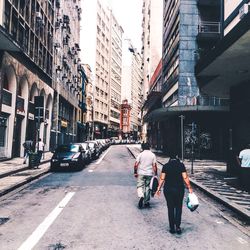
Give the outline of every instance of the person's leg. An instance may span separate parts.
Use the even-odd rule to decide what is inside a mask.
[[[28,152],[25,148],[24,155],[24,159],[23,164],[26,164],[26,162],[28,158]]]
[[[143,204],[144,196],[144,176],[140,175],[138,175],[137,180],[137,192],[139,199],[138,207],[141,208],[142,208]]]
[[[177,230],[177,233],[179,230],[181,234],[180,226],[181,224],[182,211],[182,209],[184,194],[184,190],[178,190],[178,193],[176,193],[176,209],[175,222]]]
[[[144,200],[144,204],[148,206],[150,199],[150,183],[152,176],[146,176],[144,177],[145,181],[145,189]]]
[[[174,209],[174,198],[171,190],[164,190],[164,195],[167,203],[168,211],[168,215],[170,231],[172,233],[176,232],[175,231],[175,226]]]

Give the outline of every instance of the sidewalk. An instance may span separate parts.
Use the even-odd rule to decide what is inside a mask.
[[[14,158],[10,160],[0,162],[0,197],[7,193],[8,193],[21,186],[31,181],[48,172],[49,170],[49,164],[48,164],[52,156],[52,152],[45,152],[40,163],[39,168],[29,168],[28,163],[27,161],[27,164],[23,164],[24,158]]]
[[[239,214],[245,218],[248,223],[250,222],[250,194],[242,189],[239,185],[236,177],[229,175],[226,171],[226,163],[217,161],[207,160],[195,160],[193,167],[193,174],[191,174],[191,162],[185,159],[184,163],[189,174],[190,180],[193,186],[197,187],[210,196],[219,201]],[[140,146],[136,145],[136,146],[129,145],[127,147],[131,154],[135,157],[140,153]],[[163,165],[167,162],[169,158],[157,152],[155,152],[157,156],[157,160],[160,165],[160,170],[162,165]]]

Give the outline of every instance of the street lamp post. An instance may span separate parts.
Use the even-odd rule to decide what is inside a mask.
[[[184,159],[184,122],[185,116],[183,115],[178,116],[181,118],[181,158],[183,162]]]

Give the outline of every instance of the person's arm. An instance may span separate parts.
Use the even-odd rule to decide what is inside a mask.
[[[136,177],[138,177],[138,173],[137,172],[139,163],[136,161],[134,165],[134,177],[138,178]]]
[[[153,171],[156,176],[157,174],[157,163],[155,154],[154,153],[152,168],[153,166]]]
[[[153,163],[153,171],[156,176],[157,174],[157,163]]]
[[[155,194],[159,196],[161,191],[161,188],[165,180],[166,174],[165,173],[161,173],[159,182],[158,187],[156,192],[157,193]]]
[[[189,191],[189,193],[192,193],[193,192],[192,189],[189,179],[188,174],[187,176],[187,172],[182,172],[182,177]]]

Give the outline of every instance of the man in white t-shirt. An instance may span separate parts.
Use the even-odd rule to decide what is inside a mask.
[[[240,166],[243,167],[250,167],[250,144],[248,145],[247,145],[246,149],[245,149],[241,151],[240,152],[239,157],[239,161],[238,161]]]
[[[134,167],[134,175],[137,179],[137,191],[139,199],[138,207],[141,209],[144,205],[145,207],[149,207],[150,193],[150,182],[153,175],[157,175],[157,169],[156,158],[155,154],[150,151],[150,146],[147,142],[144,145],[144,151],[139,154],[136,159],[136,161]]]

